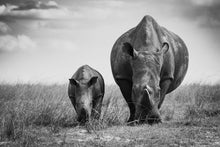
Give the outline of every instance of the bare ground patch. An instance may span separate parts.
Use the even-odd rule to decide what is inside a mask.
[[[129,126],[115,126],[105,129],[97,131],[93,130],[88,131],[85,127],[81,127],[67,128],[63,129],[58,133],[51,134],[50,131],[45,131],[49,129],[45,127],[44,133],[39,139],[40,141],[39,146],[75,146],[79,147],[84,146],[112,146],[118,147],[123,146],[170,146],[187,146],[185,147],[192,146],[207,146],[207,147],[211,146],[216,147],[220,146],[220,117],[216,117],[214,118],[207,118],[199,122],[201,123],[196,122],[190,123],[186,121],[179,121],[165,122],[161,124],[151,126],[146,124],[145,125]],[[210,123],[208,122],[213,121]]]

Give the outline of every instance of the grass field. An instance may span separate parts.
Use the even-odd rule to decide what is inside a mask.
[[[167,95],[160,111],[163,121],[163,123],[151,126],[147,124],[134,126],[127,126],[126,121],[129,116],[128,108],[117,86],[115,85],[107,85],[102,110],[101,120],[94,120],[84,126],[79,126],[76,120],[76,115],[74,110],[67,95],[67,85],[53,85],[31,84],[17,84],[13,85],[7,84],[0,84],[0,146],[89,146],[220,146],[220,84],[213,85],[197,84],[183,85],[173,92]]]

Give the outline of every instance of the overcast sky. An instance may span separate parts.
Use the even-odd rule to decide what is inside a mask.
[[[220,0],[122,0],[58,0],[50,1],[44,0],[40,1],[36,0],[0,0],[0,82],[14,83],[19,82],[24,82],[35,83],[39,82],[48,83],[67,83],[72,74],[83,64],[87,64],[98,70],[104,77],[106,83],[114,83],[110,66],[110,54],[113,44],[120,35],[138,24],[144,15],[151,15],[159,24],[176,33],[184,40],[188,48],[190,57],[189,68],[184,83],[203,82],[220,82]]]

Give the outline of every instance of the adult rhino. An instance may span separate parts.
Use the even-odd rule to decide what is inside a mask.
[[[102,76],[99,72],[87,65],[82,65],[84,66],[79,67],[77,71],[74,74],[69,80],[68,93],[70,99],[75,109],[78,116],[78,121],[82,124],[83,124],[87,121],[89,121],[91,117],[94,118],[98,119],[99,118],[101,113],[101,109],[105,88],[104,80]]]
[[[118,38],[113,47],[111,53],[111,65],[113,76],[121,91],[130,109],[130,117],[128,122],[133,122],[134,120],[140,123],[147,121],[149,124],[161,122],[161,118],[158,110],[159,110],[164,100],[166,94],[171,92],[179,86],[183,80],[188,68],[188,53],[186,45],[180,37],[167,29],[158,25],[156,21],[150,16],[146,15],[137,26],[131,29]]]

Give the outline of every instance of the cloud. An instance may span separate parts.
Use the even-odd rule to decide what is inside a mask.
[[[58,7],[57,3],[53,1],[49,1],[48,3],[44,3],[40,1],[27,1],[23,3],[16,8],[12,9],[15,10],[23,10],[38,9],[57,9]]]
[[[6,7],[4,5],[0,5],[0,14],[1,14],[5,11]]]
[[[46,2],[48,3],[37,1],[27,1],[27,2],[16,5],[7,4],[3,5],[0,6],[0,19],[2,18],[6,19],[4,18],[10,19],[8,18],[17,19],[65,19],[69,17],[70,16],[70,12],[66,8],[58,6],[58,5],[56,2],[52,1]]]
[[[214,3],[211,5],[202,6],[197,8],[198,13],[196,14],[201,13],[198,15],[201,19],[199,20],[201,20],[201,24],[202,26],[215,27],[220,27],[220,1],[217,2],[219,3]]]
[[[2,22],[0,22],[0,34],[5,34],[11,31],[11,29],[6,23]]]
[[[131,7],[131,11],[136,11],[136,14],[138,11],[153,12],[154,15],[158,13],[159,18],[161,16],[168,17],[170,16],[178,18],[182,18],[182,17],[191,21],[193,21],[197,22],[199,26],[212,28],[213,27],[220,27],[220,0],[162,0],[164,1],[158,0],[140,0],[136,1],[128,0],[121,0],[118,2],[124,2],[124,3],[120,5],[126,8],[130,3]],[[140,10],[135,8],[135,5],[141,5],[146,7],[146,9]]]
[[[199,26],[212,28],[213,27],[220,27],[220,1],[218,0],[177,0],[179,1],[175,1],[177,7],[175,8],[174,8],[176,13],[173,15],[179,16],[179,13],[182,17],[183,16],[191,21],[195,21],[197,22]]]
[[[53,38],[49,38],[47,39],[41,40],[41,45],[44,47],[41,47],[45,50],[47,50],[51,52],[51,51],[53,52],[68,51],[73,52],[71,51],[76,51],[78,47],[77,46],[73,41],[65,39],[57,39]]]
[[[204,5],[208,6],[206,5],[212,5],[214,3],[219,2],[216,0],[191,0],[192,3],[198,5],[202,6]]]
[[[36,48],[36,46],[35,42],[28,37],[29,36],[23,35],[14,36],[10,35],[2,35],[4,36],[0,36],[0,52],[6,52],[21,51],[21,50],[23,51],[27,51],[32,50]]]

